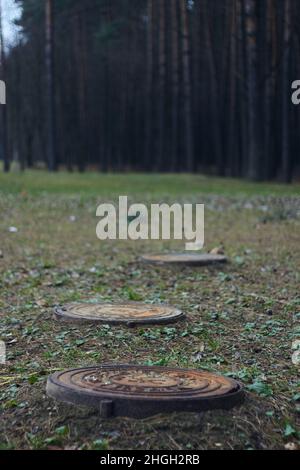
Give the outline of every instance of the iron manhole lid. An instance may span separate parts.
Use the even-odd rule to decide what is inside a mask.
[[[227,262],[227,257],[223,255],[218,254],[206,253],[197,254],[187,253],[171,253],[169,254],[151,254],[142,256],[141,260],[147,263],[161,265],[168,264],[192,266],[204,266],[214,264]]]
[[[152,366],[114,365],[106,365],[75,369],[57,372],[49,377],[47,383],[47,394],[51,397],[69,403],[94,407],[99,409],[102,417],[117,416],[126,416],[140,418],[159,413],[179,411],[200,411],[219,408],[230,408],[241,401],[243,394],[242,386],[232,379],[202,370],[184,369]]]
[[[128,326],[151,324],[163,324],[175,322],[184,317],[184,313],[175,308],[168,305],[158,305],[135,302],[119,303],[81,303],[75,302],[55,309],[55,314],[56,318],[65,321],[102,323],[107,324],[124,324]]]

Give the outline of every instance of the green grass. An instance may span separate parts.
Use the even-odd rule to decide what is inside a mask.
[[[142,195],[182,195],[215,194],[227,196],[235,196],[276,195],[280,196],[289,195],[300,195],[300,184],[287,185],[276,183],[256,183],[237,179],[209,177],[201,175],[175,174],[139,174],[135,173],[123,174],[105,174],[94,172],[88,172],[84,174],[61,172],[53,174],[43,171],[34,170],[23,173],[13,172],[9,174],[0,173],[0,192],[17,194],[23,192],[32,195],[37,195],[44,193],[63,194],[89,196],[110,196],[123,194]]]
[[[258,184],[237,180],[211,178],[198,175],[105,175],[97,173],[77,174],[60,173],[52,175],[42,171],[29,171],[23,174],[0,175],[0,339],[7,344],[7,364],[0,368],[0,449],[37,449],[52,448],[97,449],[185,449],[275,449],[300,445],[300,436],[297,430],[300,407],[298,366],[292,363],[292,344],[299,336],[300,303],[299,290],[299,224],[300,204],[299,195],[299,185]],[[161,414],[145,420],[101,419],[99,413],[56,402],[45,395],[47,376],[58,370],[110,362],[156,365],[205,369],[237,378],[246,386],[245,404],[228,411],[218,410],[206,413]],[[139,201],[172,199],[184,203],[192,198],[206,204],[205,251],[222,245],[230,261],[227,265],[204,268],[162,268],[140,263],[139,256],[148,252],[183,250],[182,241],[101,241],[96,238],[96,198],[106,201],[119,194],[127,194]],[[172,325],[138,328],[66,324],[53,319],[53,306],[74,301],[106,301],[113,302],[135,300],[167,303],[185,311],[186,319]],[[10,232],[10,226],[16,226],[17,232]]]

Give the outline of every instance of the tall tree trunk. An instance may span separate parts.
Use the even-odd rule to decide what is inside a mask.
[[[193,90],[192,94],[193,98],[193,126],[195,138],[194,143],[195,164],[194,166],[196,171],[203,170],[203,168],[205,149],[203,143],[204,139],[202,138],[205,134],[204,123],[202,111],[203,107],[203,96],[205,92],[203,89],[201,80],[202,76],[201,72],[202,70],[201,64],[202,58],[199,51],[203,50],[202,37],[203,37],[202,30],[203,32],[202,23],[202,5],[198,2],[194,6],[193,17],[192,50],[193,78],[192,77],[193,86]]]
[[[47,103],[47,154],[49,171],[56,171],[57,166],[56,130],[55,89],[55,78],[54,55],[54,4],[53,0],[45,0],[45,15],[46,37],[46,45],[45,49],[46,61],[46,75],[47,85],[46,89]]]
[[[284,41],[283,64],[282,93],[283,106],[282,111],[282,135],[281,164],[282,170],[281,179],[288,184],[292,178],[291,151],[290,142],[290,106],[291,106],[289,93],[290,83],[290,52],[291,30],[291,22],[292,18],[291,11],[291,0],[285,0],[284,5],[284,14],[283,18],[284,24]]]
[[[172,31],[172,111],[171,124],[172,128],[171,135],[171,162],[173,171],[177,169],[178,155],[178,138],[179,116],[179,38],[178,29],[179,25],[178,20],[178,0],[171,0],[171,8],[172,18],[171,25]]]
[[[164,169],[165,141],[165,92],[166,70],[166,49],[165,10],[166,6],[165,4],[165,0],[159,0],[159,9],[158,13],[159,17],[159,68],[158,91],[158,154],[157,152],[158,162],[157,169],[161,170]]]
[[[86,69],[87,65],[86,54],[86,29],[85,16],[82,12],[76,15],[76,23],[75,27],[76,41],[77,74],[78,83],[79,123],[79,151],[77,157],[78,170],[82,173],[85,169],[88,153],[87,150],[87,134],[88,130],[87,126],[86,109],[86,76],[87,74]]]
[[[247,95],[247,79],[246,54],[245,27],[244,0],[238,0],[237,6],[238,30],[238,78],[239,114],[239,176],[245,176],[248,172],[248,118]]]
[[[182,54],[183,76],[183,92],[184,104],[184,126],[186,161],[186,169],[191,173],[194,169],[194,148],[192,114],[192,107],[190,67],[190,57],[189,34],[187,10],[187,4],[186,0],[180,0],[181,27],[182,43]]]
[[[228,148],[227,153],[230,164],[230,172],[232,176],[237,176],[239,171],[237,159],[237,147],[236,143],[237,137],[236,126],[237,128],[236,115],[236,78],[237,48],[236,37],[237,39],[236,9],[237,5],[235,0],[232,3],[231,19],[230,34],[230,64],[229,71],[230,75],[229,82],[229,112],[228,135]]]
[[[3,166],[4,172],[9,172],[10,168],[10,165],[8,149],[7,128],[7,114],[6,105],[1,105],[2,135],[2,140],[3,162]],[[1,75],[1,79],[5,82],[6,78],[5,69],[5,59],[4,40],[3,36],[2,17],[2,0],[0,0],[0,55]]]
[[[148,0],[147,5],[147,60],[146,83],[146,93],[145,97],[146,101],[145,126],[145,146],[144,151],[145,165],[145,169],[148,170],[151,168],[151,157],[153,149],[152,142],[152,126],[153,104],[153,0]]]
[[[259,166],[261,154],[261,145],[259,133],[259,105],[258,82],[258,63],[257,40],[258,27],[257,22],[257,4],[256,0],[245,0],[245,16],[246,38],[247,72],[248,115],[248,177],[253,180],[259,180],[260,178]]]
[[[267,0],[265,7],[264,30],[263,62],[262,65],[264,72],[264,130],[264,165],[262,169],[263,173],[264,179],[268,180],[274,176],[272,171],[274,155],[273,154],[273,147],[271,135],[272,129],[272,119],[273,99],[275,90],[274,77],[275,62],[273,58],[273,26],[275,17],[274,6],[274,0]]]
[[[211,82],[211,124],[213,143],[215,154],[218,175],[222,176],[224,173],[224,157],[222,149],[222,135],[219,116],[220,112],[218,98],[218,84],[217,69],[213,52],[213,47],[210,28],[210,20],[208,12],[208,6],[205,1],[204,10],[204,19],[205,25],[204,25],[207,56],[208,60],[209,70]]]

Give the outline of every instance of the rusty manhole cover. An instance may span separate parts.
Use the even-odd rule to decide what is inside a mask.
[[[173,265],[200,266],[204,266],[214,264],[227,262],[227,257],[223,255],[210,253],[204,254],[178,253],[172,253],[168,254],[151,254],[142,256],[141,260],[147,263],[154,264],[162,265],[166,264]]]
[[[124,324],[128,326],[151,324],[163,324],[175,322],[184,317],[184,314],[179,310],[173,307],[166,305],[157,305],[134,302],[128,302],[126,303],[71,303],[55,309],[55,315],[57,319],[65,321],[78,322],[88,322],[110,324]]]
[[[242,387],[239,383],[229,378],[210,373],[206,371],[147,366],[121,365],[105,365],[101,366],[69,370],[55,373],[48,378],[47,387],[47,394],[51,397],[69,403],[94,407],[98,408],[102,417],[117,416],[125,416],[141,418],[160,413],[179,411],[200,411],[221,408],[228,409],[240,402],[243,397]]]

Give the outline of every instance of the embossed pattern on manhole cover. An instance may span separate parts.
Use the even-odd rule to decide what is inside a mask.
[[[56,318],[64,321],[85,322],[89,322],[111,324],[124,324],[130,326],[148,324],[164,324],[174,322],[184,317],[184,314],[179,310],[173,307],[166,305],[157,305],[134,302],[128,302],[126,303],[71,303],[55,309],[55,314]]]
[[[209,253],[207,254],[176,253],[171,253],[169,254],[151,254],[142,256],[141,260],[146,263],[161,265],[175,265],[198,266],[203,266],[227,262],[227,257],[223,255]]]
[[[104,417],[113,416],[128,416],[140,418],[159,413],[179,411],[200,411],[218,408],[230,408],[241,401],[243,394],[241,385],[232,379],[202,370],[196,370],[147,366],[121,365],[103,365],[103,366],[69,370],[55,373],[48,378],[47,387],[48,395],[59,400],[75,404],[97,407]]]

